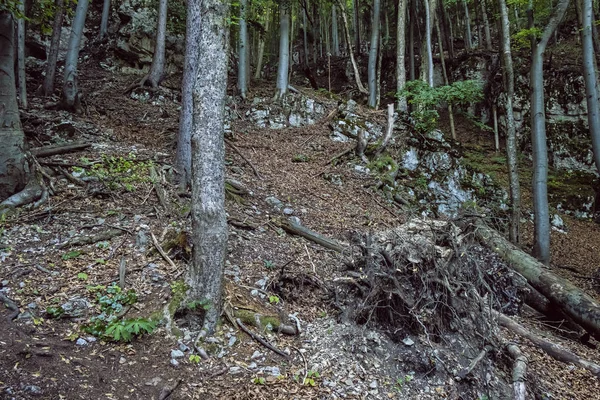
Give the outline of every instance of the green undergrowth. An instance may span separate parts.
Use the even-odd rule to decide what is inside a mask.
[[[153,161],[139,161],[133,152],[125,156],[103,155],[101,161],[92,163],[88,159],[84,158],[80,159],[83,164],[90,167],[74,167],[73,171],[84,176],[94,177],[105,184],[111,189],[125,188],[128,192],[135,190],[135,185],[140,183],[151,182],[150,169],[153,165]]]

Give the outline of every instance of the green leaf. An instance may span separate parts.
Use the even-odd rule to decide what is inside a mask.
[[[78,257],[83,253],[79,251],[71,251],[62,255],[62,260],[66,260],[73,259]]]

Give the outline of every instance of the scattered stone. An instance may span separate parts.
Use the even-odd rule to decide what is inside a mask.
[[[231,347],[236,343],[237,339],[237,337],[235,336],[231,336],[229,339],[228,346]]]
[[[180,341],[178,343],[178,347],[181,352],[185,352],[190,350],[190,348],[184,343]]]
[[[270,196],[265,199],[266,202],[273,207],[279,210],[280,209],[283,207],[283,203],[280,200],[273,196]]]
[[[76,345],[81,346],[87,346],[88,344],[88,343],[85,339],[81,338],[78,338],[76,342]]]
[[[402,342],[407,346],[412,346],[414,345],[414,341],[410,338],[408,337],[402,340]]]
[[[287,207],[283,209],[283,213],[288,216],[294,214],[294,209],[289,207]]]
[[[81,297],[75,296],[67,301],[67,302],[61,305],[64,312],[64,316],[72,318],[80,317],[86,314],[92,307],[91,303],[86,299]]]
[[[175,367],[178,367],[179,366],[179,362],[175,359],[171,359],[170,362],[171,365]]]
[[[178,349],[175,349],[171,351],[171,357],[172,359],[183,358],[184,356],[184,352]]]
[[[229,374],[234,375],[239,374],[243,372],[241,367],[237,366],[233,366],[229,368]]]
[[[378,386],[378,384],[376,380],[375,380],[373,381],[369,384],[370,389],[371,388],[372,389],[376,389]]]
[[[34,385],[22,385],[23,391],[30,394],[38,396],[38,395],[42,395],[43,393],[42,389],[38,386]]]
[[[158,377],[155,377],[150,380],[146,382],[145,383],[146,386],[156,386],[162,382],[162,378]]]
[[[255,350],[251,357],[251,359],[256,359],[262,356],[262,353],[260,351],[256,350]]]

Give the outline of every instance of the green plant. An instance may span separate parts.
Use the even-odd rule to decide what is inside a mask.
[[[153,332],[157,324],[156,322],[145,318],[136,318],[134,319],[129,319],[111,322],[106,328],[105,335],[110,337],[113,341],[123,341],[130,342],[133,336],[140,336],[145,333],[149,334]]]
[[[252,380],[252,384],[253,383],[257,385],[265,385],[266,383],[266,382],[265,378],[261,377],[256,377]]]
[[[47,314],[52,318],[57,319],[61,318],[64,313],[64,309],[62,307],[58,306],[51,306],[46,308],[46,314]]]
[[[83,281],[86,281],[88,279],[88,275],[86,273],[80,272],[82,273],[78,273],[77,278]]]
[[[61,256],[61,259],[66,261],[67,260],[73,259],[78,257],[83,253],[79,251],[71,251],[66,253]]]
[[[316,386],[316,380],[320,378],[321,377],[318,371],[309,370],[306,378],[304,381],[304,385],[313,387]]]
[[[196,310],[197,308],[201,308],[206,311],[208,311],[212,306],[211,301],[207,299],[202,299],[200,300],[196,300],[189,302],[186,304],[186,308],[190,309],[191,310]]]
[[[292,161],[293,162],[298,163],[302,163],[307,162],[311,159],[306,155],[302,154],[297,154],[293,156]]]
[[[134,152],[124,157],[122,156],[102,155],[102,161],[91,164],[88,160],[81,159],[82,163],[91,165],[82,171],[85,175],[95,177],[112,189],[122,187],[129,191],[134,191],[134,183],[146,182],[150,182],[150,169],[153,165],[152,161],[138,161]]]
[[[278,296],[274,295],[270,296],[269,297],[269,302],[272,304],[279,304],[280,300],[280,298]]]
[[[193,354],[189,356],[189,361],[196,364],[200,363],[201,359],[201,357],[199,355]]]
[[[274,263],[270,260],[264,260],[264,267],[270,270],[276,269]]]

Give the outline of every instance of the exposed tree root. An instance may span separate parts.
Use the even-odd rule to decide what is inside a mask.
[[[43,191],[42,187],[36,179],[32,177],[27,185],[22,191],[17,193],[6,199],[0,204],[0,214],[6,213],[9,209],[14,208],[33,203],[42,197]]]
[[[512,377],[513,385],[513,392],[514,400],[526,400],[526,384],[525,386],[528,360],[522,353],[519,348],[515,344],[509,343],[507,346],[507,350],[510,355],[514,360]]]
[[[31,149],[30,151],[33,156],[40,158],[45,157],[49,157],[55,155],[65,154],[74,152],[82,150],[91,147],[92,143],[85,143],[82,142],[78,143],[71,143],[64,145],[53,145],[35,148]]]
[[[289,355],[280,350],[263,338],[254,333],[247,328],[239,318],[236,321],[239,328],[249,335],[253,339],[264,346],[268,349],[272,351],[286,359],[289,359]]]

